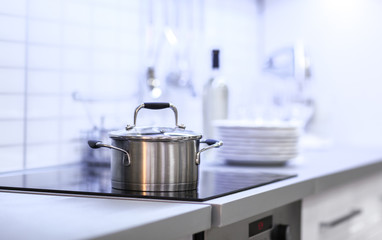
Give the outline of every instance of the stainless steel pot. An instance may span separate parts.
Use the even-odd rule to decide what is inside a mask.
[[[116,189],[139,191],[176,191],[193,190],[197,188],[198,176],[198,166],[200,163],[200,153],[209,149],[221,147],[223,143],[220,141],[209,139],[201,141],[202,135],[185,129],[185,125],[178,125],[178,113],[176,107],[169,103],[143,103],[135,109],[134,118],[134,125],[128,125],[126,129],[108,133],[111,140],[111,145],[105,144],[99,141],[89,140],[89,147],[96,148],[104,147],[116,150],[112,152],[111,162],[112,180],[112,187]],[[174,112],[176,125],[174,128],[164,127],[136,127],[136,122],[138,111],[143,108],[155,110],[167,108],[171,108]],[[199,143],[206,143],[208,146],[199,150]]]

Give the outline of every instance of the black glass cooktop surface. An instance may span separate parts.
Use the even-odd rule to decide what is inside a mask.
[[[191,191],[167,192],[143,192],[118,190],[111,187],[111,176],[109,167],[99,166],[77,165],[63,167],[37,171],[32,171],[15,174],[0,175],[0,189],[33,192],[48,193],[70,195],[85,195],[117,197],[163,199],[187,201],[204,201],[249,189],[261,186],[296,176],[297,175],[291,175],[262,172],[252,172],[236,170],[234,171],[213,171],[215,170],[200,171],[198,189]]]

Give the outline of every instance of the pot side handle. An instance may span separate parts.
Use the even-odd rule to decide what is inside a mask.
[[[126,166],[130,166],[131,162],[129,153],[125,150],[111,145],[105,144],[100,141],[94,140],[88,140],[88,144],[91,148],[95,149],[99,148],[104,147],[116,150],[121,152],[124,153],[123,158],[123,164]]]
[[[196,158],[195,162],[197,166],[198,165],[200,164],[200,154],[205,151],[214,148],[218,148],[223,145],[223,142],[218,140],[211,139],[207,139],[205,140],[201,140],[200,143],[206,143],[208,146],[199,150],[197,154],[196,153]]]

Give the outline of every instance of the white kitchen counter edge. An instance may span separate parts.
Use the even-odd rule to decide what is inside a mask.
[[[172,203],[156,201],[145,201],[74,197],[0,192],[0,239],[7,239],[93,239],[176,239],[209,229],[211,225],[211,206],[204,204],[180,203]]]
[[[282,167],[254,167],[252,171],[265,171],[277,173],[296,173],[297,177],[292,178],[260,187],[233,194],[205,202],[212,205],[212,226],[217,227],[222,227],[230,224],[256,215],[272,209],[304,198],[311,195],[322,192],[333,187],[353,181],[359,178],[365,177],[371,174],[382,173],[382,149],[373,148],[337,147],[320,151],[303,152],[304,157],[303,161],[297,161]],[[223,169],[227,167],[223,165],[209,166],[215,169],[219,168]]]

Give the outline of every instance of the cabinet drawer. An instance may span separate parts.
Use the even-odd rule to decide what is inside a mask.
[[[381,234],[379,229],[382,225],[382,187],[382,174],[375,174],[350,183],[335,187],[325,192],[310,196],[303,200],[302,215],[302,239],[308,240],[331,239],[335,240],[340,239],[368,239],[375,240],[380,239]]]
[[[353,205],[353,194],[350,188],[346,186],[341,187],[319,194],[311,196],[303,200],[302,215],[302,240],[337,239],[347,239],[348,233],[349,223],[352,219],[347,219],[356,210]],[[351,218],[359,217],[357,216],[351,216]]]

